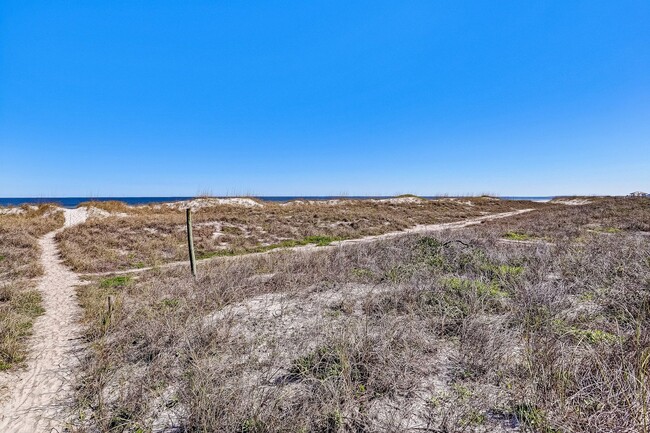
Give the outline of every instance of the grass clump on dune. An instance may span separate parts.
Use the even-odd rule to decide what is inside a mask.
[[[121,275],[103,279],[100,282],[100,287],[105,288],[124,287],[132,281],[132,277],[128,275]]]
[[[344,238],[316,235],[318,236],[309,236],[300,240],[285,240],[279,243],[261,246],[253,248],[236,250],[232,249],[222,249],[215,251],[201,252],[197,254],[197,259],[206,259],[214,257],[223,257],[240,255],[250,253],[256,253],[269,251],[284,248],[292,248],[300,246],[312,245],[319,246],[327,246],[334,242],[342,240]]]
[[[524,241],[533,239],[533,237],[529,235],[523,233],[513,232],[509,232],[504,235],[504,239],[519,241]]]
[[[21,290],[11,286],[0,287],[0,370],[5,370],[24,361],[28,349],[24,343],[25,338],[30,335],[34,319],[43,313],[41,294],[34,290]]]

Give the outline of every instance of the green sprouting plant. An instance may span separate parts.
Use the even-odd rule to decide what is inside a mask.
[[[290,374],[294,375],[299,378],[307,378],[311,377],[320,380],[325,380],[334,377],[340,376],[344,369],[346,360],[342,355],[340,349],[332,347],[324,346],[311,353],[295,360],[290,370]]]
[[[567,325],[562,319],[557,319],[552,321],[553,328],[559,333],[569,335],[581,341],[584,341],[591,344],[606,344],[620,342],[622,337],[597,329],[581,329],[571,325]]]
[[[596,231],[604,233],[608,233],[612,234],[621,232],[621,229],[614,227],[600,227],[595,229]]]
[[[504,239],[519,241],[524,241],[533,239],[533,237],[527,234],[512,231],[508,232],[504,235]]]
[[[103,279],[100,282],[100,287],[105,288],[123,287],[127,285],[132,281],[132,277],[129,275],[123,275],[121,276],[116,276]]]
[[[592,301],[595,299],[596,295],[594,292],[585,292],[579,295],[579,299],[586,302],[591,301]]]
[[[241,423],[239,432],[243,433],[253,433],[266,431],[264,423],[255,417],[250,418],[246,419]]]
[[[350,272],[354,277],[364,279],[373,278],[374,274],[371,270],[364,268],[352,268]]]
[[[206,259],[219,256],[219,257],[224,256],[232,256],[237,255],[236,251],[232,249],[220,249],[220,250],[205,252],[199,252],[196,257],[198,261],[199,260]]]
[[[416,247],[420,253],[425,254],[437,254],[439,250],[443,244],[435,238],[426,236],[419,239],[416,243]]]
[[[396,283],[407,280],[409,278],[416,272],[416,266],[407,264],[405,265],[398,265],[391,268],[385,273],[385,278],[391,282]]]
[[[544,412],[539,408],[531,404],[525,403],[516,405],[513,409],[513,413],[519,422],[520,422],[526,426],[531,428],[535,431],[546,433],[561,433],[551,426]]]
[[[453,387],[454,390],[458,396],[458,398],[462,401],[468,400],[473,394],[471,390],[468,388],[460,384],[454,384]]]
[[[309,236],[305,238],[302,242],[304,244],[315,244],[318,246],[325,246],[329,245],[333,242],[342,240],[343,238],[339,237],[327,236],[318,235],[316,236]]]
[[[620,341],[620,337],[617,336],[608,332],[596,329],[597,330],[583,330],[574,328],[570,328],[567,332],[572,335],[581,339],[584,339],[590,343],[594,344],[603,343],[614,343]]]
[[[416,243],[415,249],[417,256],[417,260],[427,266],[434,268],[443,268],[448,265],[444,257],[441,250],[445,245],[436,239],[431,237],[421,237]]]
[[[160,302],[160,306],[164,308],[172,309],[178,306],[180,302],[178,299],[172,298],[165,298]]]
[[[337,409],[327,415],[326,422],[327,426],[325,431],[336,431],[343,426],[343,416],[340,410]]]
[[[502,265],[497,266],[493,269],[495,273],[500,276],[516,276],[521,274],[524,270],[524,266]]]
[[[474,291],[483,296],[497,297],[506,297],[510,294],[501,290],[497,282],[493,281],[488,283],[478,280],[474,280],[458,277],[449,277],[443,279],[442,282],[445,287],[457,292],[470,291]]]
[[[475,426],[479,426],[484,424],[487,418],[485,414],[474,410],[473,410],[463,416],[462,423],[466,426],[472,425]]]
[[[510,265],[506,264],[496,265],[487,263],[481,266],[481,270],[488,273],[490,277],[503,278],[514,277],[518,276],[524,272],[525,268],[519,265]]]

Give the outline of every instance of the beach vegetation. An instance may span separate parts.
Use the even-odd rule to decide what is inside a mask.
[[[505,239],[517,241],[525,241],[533,239],[533,237],[527,234],[512,231],[507,233],[504,236]]]
[[[124,287],[132,281],[132,277],[129,275],[120,275],[116,276],[105,278],[100,281],[100,287],[105,288],[111,288]]]
[[[205,261],[194,279],[183,264],[144,271],[124,286],[102,287],[103,276],[91,277],[90,283],[77,288],[84,311],[84,337],[90,349],[76,390],[81,412],[93,411],[83,424],[88,431],[109,431],[113,418],[127,419],[118,427],[150,429],[161,406],[189,431],[408,431],[410,425],[427,425],[432,431],[498,431],[506,423],[525,431],[556,432],[641,431],[648,425],[650,351],[648,305],[650,208],[637,200],[595,199],[582,206],[551,204],[526,213],[454,230],[406,234],[366,242],[344,243],[339,247],[295,249],[310,236],[339,236],[322,230],[269,243],[289,246],[279,254],[244,254],[260,246],[232,241],[237,258]],[[514,243],[500,241],[508,231],[548,239],[548,243]],[[106,296],[116,297],[112,323],[106,330],[97,318],[106,312]],[[584,235],[594,226],[622,227],[618,236]]]

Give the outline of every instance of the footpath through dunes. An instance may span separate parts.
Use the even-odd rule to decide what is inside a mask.
[[[303,250],[333,248],[355,244],[372,242],[415,233],[422,233],[465,228],[474,225],[487,221],[510,217],[535,210],[530,208],[481,216],[460,221],[445,223],[419,225],[404,230],[353,239],[349,239],[338,241],[334,241],[325,246],[317,246],[313,244],[275,249],[263,252],[256,252],[233,256],[218,256],[197,260],[198,263],[220,260],[236,259],[237,257],[260,255],[286,250],[298,251]],[[124,270],[90,273],[78,274],[85,277],[128,274],[144,272],[154,269],[165,268],[184,265],[187,265],[188,260],[176,261],[153,267],[142,267]]]
[[[79,359],[78,353],[81,348],[78,320],[81,315],[74,288],[80,281],[76,274],[63,265],[54,238],[60,229],[47,234],[40,239],[41,257],[44,274],[38,285],[38,290],[42,294],[45,313],[36,320],[33,335],[28,343],[30,352],[25,369],[0,373],[0,432],[27,433],[62,431],[68,416],[67,411],[71,408],[73,370]],[[65,209],[65,228],[85,222],[87,215],[86,208]]]

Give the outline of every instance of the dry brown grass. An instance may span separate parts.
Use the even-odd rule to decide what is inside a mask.
[[[43,273],[39,262],[40,254],[38,237],[63,225],[63,215],[50,205],[41,205],[35,208],[26,206],[22,208],[24,212],[17,214],[0,214],[0,370],[7,369],[23,361],[26,352],[25,337],[30,334],[33,321],[42,311],[40,294],[33,289],[35,285],[34,279]]]
[[[194,216],[194,234],[197,257],[202,258],[218,255],[232,255],[280,246],[306,242],[313,237],[320,237],[323,244],[335,239],[354,238],[402,230],[416,225],[455,221],[482,215],[544,205],[528,202],[506,201],[483,198],[469,198],[460,200],[427,200],[419,204],[410,203],[394,204],[362,200],[349,200],[339,205],[305,204],[286,206],[275,203],[266,203],[262,206],[249,208],[227,205],[214,206],[197,210]],[[112,212],[114,216],[93,218],[84,224],[67,229],[57,236],[63,255],[70,266],[79,272],[100,272],[158,265],[187,258],[184,211],[162,206],[129,207],[116,202],[87,204],[107,212]]]
[[[648,200],[605,200],[581,207],[548,207],[507,220],[489,222],[469,229],[426,236],[411,235],[378,242],[307,252],[288,251],[201,263],[196,282],[184,268],[159,269],[131,277],[102,278],[78,290],[85,312],[90,352],[79,383],[80,430],[121,432],[158,430],[168,426],[186,432],[236,431],[241,432],[437,431],[648,432],[650,397],[650,248]],[[502,242],[508,231],[528,234],[532,240]],[[116,296],[116,308],[110,323],[106,316],[106,296]],[[619,231],[597,231],[593,227],[616,227]]]
[[[538,238],[544,238],[549,232],[554,233],[554,237],[566,241],[582,236],[588,236],[590,232],[598,232],[604,234],[613,234],[621,231],[646,233],[650,231],[650,219],[648,215],[650,207],[650,200],[646,198],[588,198],[592,203],[580,206],[550,205],[545,207],[544,211],[534,216],[522,214],[506,220],[496,220],[485,223],[494,226],[501,227],[505,235],[508,231],[527,235]],[[531,217],[535,222],[531,224]]]

